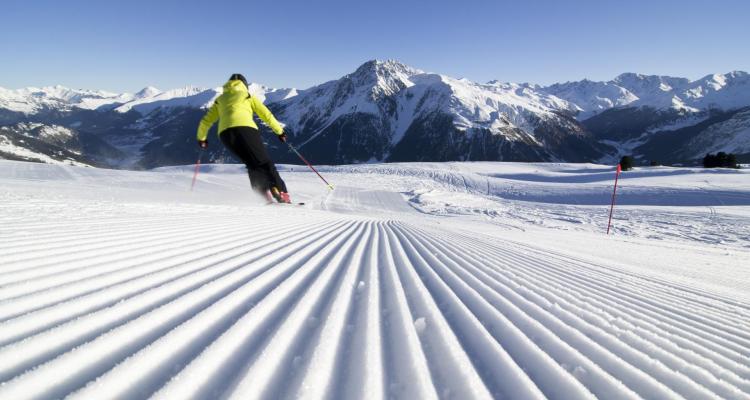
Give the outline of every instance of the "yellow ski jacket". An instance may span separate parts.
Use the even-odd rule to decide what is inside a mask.
[[[223,87],[223,94],[219,96],[207,112],[200,122],[197,133],[197,139],[201,141],[206,140],[210,127],[219,119],[219,135],[228,128],[242,126],[258,128],[253,119],[254,112],[278,135],[283,134],[283,129],[267,107],[257,97],[249,95],[247,87],[239,80],[230,80]]]

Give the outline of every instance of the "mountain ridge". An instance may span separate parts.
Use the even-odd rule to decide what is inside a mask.
[[[370,60],[345,76],[303,90],[271,88],[251,82],[249,90],[268,104],[295,142],[317,162],[334,164],[367,162],[483,160],[606,162],[626,153],[636,153],[639,147],[661,135],[706,121],[715,113],[733,111],[750,105],[750,75],[742,71],[707,75],[695,81],[677,77],[624,73],[606,82],[584,80],[544,86],[493,81],[481,83],[423,71],[393,60]],[[221,88],[199,88],[190,86],[164,91],[148,86],[135,94],[73,89],[57,86],[11,90],[0,88],[0,126],[10,127],[16,136],[24,134],[19,122],[41,123],[94,134],[128,155],[111,166],[125,168],[148,168],[192,161],[174,152],[192,153],[191,132],[204,111],[221,92]],[[747,113],[734,113],[731,122],[706,129],[699,139],[678,142],[687,147],[674,154],[696,154],[697,145],[732,149],[732,134],[743,138]],[[269,143],[272,156],[283,162],[296,162],[281,145]],[[211,162],[230,161],[230,156],[218,146],[211,149]],[[688,161],[669,156],[663,159],[669,162]],[[633,128],[631,119],[635,114],[641,123]],[[744,151],[744,139],[738,139],[737,149]]]

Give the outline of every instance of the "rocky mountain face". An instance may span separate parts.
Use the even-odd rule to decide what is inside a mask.
[[[608,82],[579,81],[546,86],[496,82],[478,83],[422,71],[394,61],[370,61],[344,77],[305,90],[275,89],[252,83],[249,91],[262,98],[284,125],[293,143],[310,159],[319,165],[370,162],[473,160],[611,162],[625,154],[633,154],[643,162],[691,163],[702,158],[707,151],[737,152],[741,159],[750,158],[750,77],[744,72],[708,76],[696,81],[672,77],[623,74]],[[150,86],[135,94],[117,94],[57,87],[10,90],[0,88],[0,158],[81,164],[121,168],[143,168],[194,163],[198,154],[194,136],[198,122],[221,89],[184,88],[163,92]],[[212,132],[205,162],[234,162]],[[264,136],[276,162],[298,163],[298,159],[270,135]]]

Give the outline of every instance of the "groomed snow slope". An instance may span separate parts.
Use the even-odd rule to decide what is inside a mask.
[[[329,194],[314,176],[298,166],[281,168],[294,197],[308,206],[263,205],[252,195],[240,166],[205,167],[193,193],[189,191],[192,167],[166,168],[146,173],[0,161],[0,398],[291,398],[553,398],[557,399],[590,398],[750,398],[750,239],[746,228],[750,217],[750,190],[746,171],[719,172],[684,169],[643,169],[622,178],[624,208],[616,210],[615,235],[604,237],[611,169],[593,165],[479,163],[373,165],[322,168],[337,189]],[[711,214],[738,231],[717,229]],[[693,236],[684,232],[691,223]]]

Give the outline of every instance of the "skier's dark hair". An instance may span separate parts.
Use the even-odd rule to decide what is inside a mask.
[[[231,75],[229,79],[230,81],[235,80],[240,80],[247,88],[248,86],[248,84],[246,79],[243,75],[238,73],[235,73]]]

